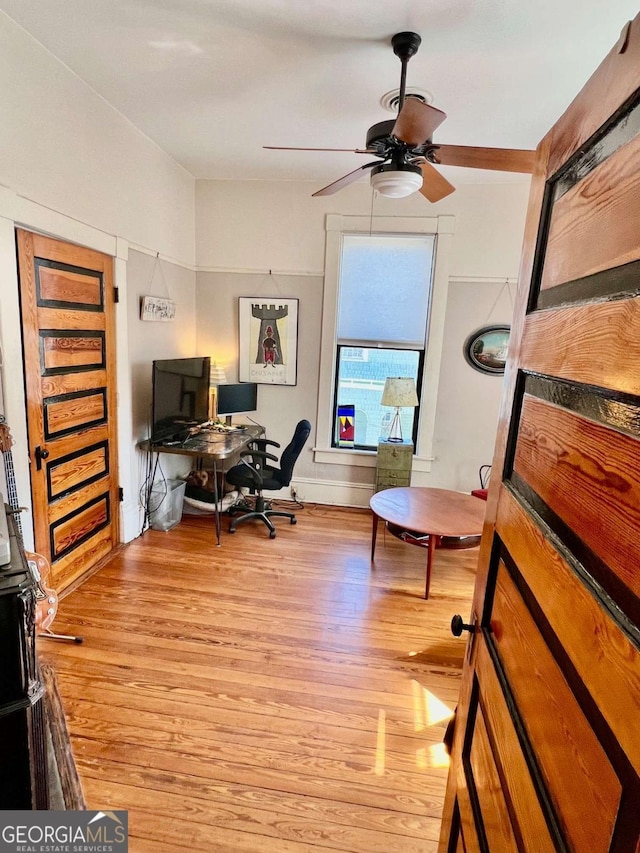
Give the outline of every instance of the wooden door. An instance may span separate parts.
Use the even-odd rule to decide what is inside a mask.
[[[32,498],[36,549],[52,564],[49,585],[60,591],[86,572],[115,546],[118,540],[118,520],[113,263],[110,256],[21,230],[17,234]]]
[[[527,220],[519,293],[475,593],[454,740],[440,846],[443,851],[636,851],[640,830],[640,22],[639,15],[539,148]]]

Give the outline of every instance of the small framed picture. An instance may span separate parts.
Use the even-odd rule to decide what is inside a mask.
[[[463,350],[466,361],[478,371],[489,374],[504,374],[507,357],[510,333],[510,325],[493,325],[483,327],[472,333],[465,342]]]
[[[353,447],[355,442],[355,406],[350,404],[338,405],[338,447]]]
[[[141,301],[140,318],[144,321],[170,321],[175,319],[176,311],[176,307],[175,302],[169,299],[151,296],[142,296]]]
[[[239,297],[239,381],[264,384],[297,385],[298,299],[272,297]]]

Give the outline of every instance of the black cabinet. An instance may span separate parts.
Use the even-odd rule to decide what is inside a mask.
[[[0,569],[0,809],[48,809],[48,797],[44,710],[44,686],[37,667],[35,625],[37,584],[28,566],[21,538],[16,531],[11,514],[7,511],[7,522],[10,541],[11,561]],[[6,511],[0,503],[0,512]]]

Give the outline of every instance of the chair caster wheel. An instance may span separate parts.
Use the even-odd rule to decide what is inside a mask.
[[[228,534],[234,534],[236,532],[235,528],[230,528],[228,532],[230,533]]]
[[[291,525],[295,525],[297,523],[297,519],[294,517],[290,519],[290,521]]]
[[[276,538],[276,531],[270,531],[269,534],[270,539],[272,539]]]

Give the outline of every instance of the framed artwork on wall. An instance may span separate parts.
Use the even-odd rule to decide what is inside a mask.
[[[480,328],[471,334],[465,342],[463,350],[465,358],[470,365],[480,372],[497,375],[504,374],[507,356],[510,332],[510,325],[493,325]]]
[[[353,447],[355,442],[355,406],[350,404],[338,405],[338,447]]]
[[[297,379],[298,299],[286,299],[271,297],[239,297],[239,381],[265,384],[296,385]]]
[[[161,321],[165,322],[175,319],[176,311],[176,306],[174,301],[170,299],[152,296],[141,296],[140,315],[140,319],[146,321]]]

